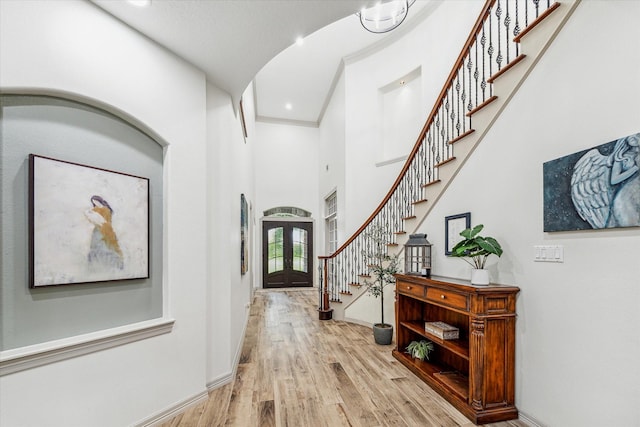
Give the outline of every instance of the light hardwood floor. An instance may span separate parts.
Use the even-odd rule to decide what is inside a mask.
[[[379,346],[374,343],[371,328],[340,321],[319,321],[317,310],[317,289],[258,290],[255,294],[235,381],[211,392],[207,401],[190,409],[161,427],[240,426],[289,426],[293,427],[384,426],[474,426],[471,422],[391,356],[392,346]],[[527,427],[520,420],[486,425],[492,427]]]

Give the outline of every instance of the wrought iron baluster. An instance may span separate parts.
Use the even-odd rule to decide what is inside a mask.
[[[473,76],[474,77],[475,99],[475,105],[478,105],[478,91],[479,85],[478,81],[479,77],[478,62],[478,38],[476,34],[476,38],[474,42],[475,52],[475,68]],[[470,86],[469,103],[471,104],[472,100],[471,93],[471,83]]]
[[[447,92],[446,98],[445,105],[443,120],[444,125],[442,137],[444,142],[449,139],[450,124],[450,117],[449,113],[450,109],[450,100],[451,96],[449,94],[454,88],[450,88]],[[444,149],[444,144],[443,147]]]
[[[344,277],[340,270],[344,270],[343,259],[344,261],[344,256],[341,256],[337,261],[335,266],[336,272],[336,280],[332,289],[332,298],[337,299],[340,297],[337,294],[337,286],[339,282],[344,280]]]
[[[519,1],[515,1],[515,23],[513,33],[514,38],[518,36],[520,34],[521,30],[519,22],[519,11],[518,9]],[[519,54],[519,43],[515,43],[515,50],[516,48],[515,56],[517,57]]]
[[[334,284],[333,293],[333,298],[337,300],[339,299],[338,292],[338,285],[339,283],[347,280],[346,274],[345,263],[345,259],[348,252],[349,251],[344,251],[341,255],[338,264],[339,264],[340,274],[340,280],[338,281]]]
[[[464,100],[465,96],[464,81],[464,72],[462,75],[462,84],[460,82],[459,72],[456,77],[456,98],[455,123],[455,128],[454,137],[460,136],[460,132],[463,125],[460,121],[460,108],[461,102],[464,110]],[[462,87],[462,94],[460,91]]]
[[[408,180],[404,179],[401,182],[401,199],[400,204],[403,209],[408,210],[407,206],[411,206],[411,201],[412,203],[411,195],[408,186]]]
[[[487,84],[486,77],[486,71],[485,73],[486,67],[485,61],[486,55],[486,51],[485,49],[487,40],[485,30],[485,25],[483,21],[482,30],[481,42],[482,50],[482,80],[480,86],[482,90],[482,97],[480,102],[476,101],[476,105],[478,105],[486,100],[486,96],[485,92]]]
[[[489,42],[487,51],[489,58],[489,71],[488,75],[490,78],[493,74],[492,68],[493,66],[493,56],[494,50],[493,43],[492,18],[490,14],[488,19],[489,25],[489,33],[488,31]],[[491,96],[491,93],[488,95]],[[491,88],[490,86],[490,90],[491,92]]]
[[[467,80],[468,84],[467,89],[469,93],[462,92],[462,105],[464,105],[466,111],[468,111],[470,105],[472,105],[472,100],[473,98],[472,93],[471,77],[472,73],[471,71],[475,65],[475,70],[473,74],[478,75],[477,53],[478,51],[476,47],[476,62],[471,60],[472,54],[472,46],[469,46],[469,50],[467,52],[467,56],[469,57],[469,61],[467,64]],[[463,127],[462,125],[462,134],[466,129],[466,124],[465,115],[462,118]],[[464,87],[464,72],[462,75],[462,82]],[[476,81],[476,91],[477,89],[477,79]],[[468,99],[468,103],[464,102]]]
[[[496,62],[498,66],[498,71],[500,71],[503,58],[501,47],[501,26],[500,22],[502,13],[501,2],[498,0],[495,15],[496,13],[497,23],[496,22],[497,30],[497,38],[498,48],[497,53]]]
[[[420,188],[421,182],[421,176],[420,172],[421,170],[420,166],[421,160],[420,152],[422,147],[420,147],[418,155],[416,156],[412,165],[413,171],[413,181],[412,179],[413,184],[414,200],[418,201],[423,199],[420,191],[421,187]]]
[[[422,142],[417,154],[415,185],[416,189],[417,196],[417,200],[423,200],[424,196],[422,186],[424,182],[422,171],[424,170],[423,166],[424,162],[424,143]]]
[[[440,151],[442,159],[442,161],[446,160],[446,153],[445,149],[446,139],[446,111],[442,109],[442,120],[443,126],[441,130],[441,134],[440,143],[441,141]]]
[[[511,21],[511,18],[509,14],[509,0],[505,0],[505,16],[504,20],[505,30],[505,34],[506,56],[506,66],[510,61],[509,50],[509,46],[511,42],[511,41],[509,37],[510,33],[509,29]]]
[[[436,179],[433,178],[433,165],[435,157],[435,145],[433,141],[433,123],[429,128],[427,135],[428,145],[431,152],[431,156],[429,156],[429,160],[427,166],[427,175],[428,179],[427,183],[431,182]]]
[[[436,149],[434,153],[435,155],[435,162],[436,164],[440,162],[441,161],[439,148],[440,140],[440,111],[439,109],[436,113],[436,119],[435,123],[436,127],[435,132],[436,130],[435,136],[434,134],[435,139],[435,143]]]

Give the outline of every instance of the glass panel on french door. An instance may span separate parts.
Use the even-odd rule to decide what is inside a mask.
[[[308,258],[307,260],[308,252],[308,240],[307,231],[300,228],[294,227],[292,230],[293,256],[293,269],[297,271],[308,272]]]
[[[268,272],[271,273],[283,270],[284,262],[284,251],[283,247],[284,243],[283,227],[278,227],[268,230]]]

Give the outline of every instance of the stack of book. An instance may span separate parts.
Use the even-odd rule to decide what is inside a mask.
[[[459,339],[459,329],[446,323],[438,321],[439,322],[425,322],[425,331],[438,337],[445,340]]]

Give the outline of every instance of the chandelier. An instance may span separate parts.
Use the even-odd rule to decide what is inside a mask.
[[[363,9],[359,12],[355,14],[359,16],[362,25],[366,30],[375,33],[386,33],[396,28],[403,22],[407,15],[409,8],[416,0],[382,0],[372,7],[367,9]]]

